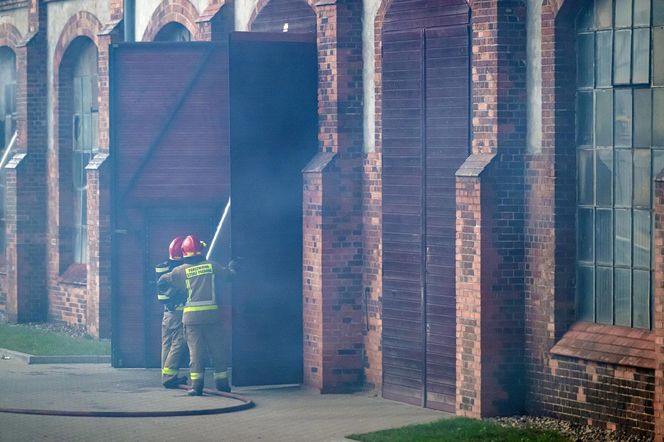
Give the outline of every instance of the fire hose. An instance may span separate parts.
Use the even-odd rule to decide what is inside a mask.
[[[69,410],[38,409],[12,408],[0,407],[0,413],[6,413],[36,415],[61,416],[76,417],[119,417],[123,418],[146,417],[198,416],[203,415],[209,415],[235,412],[253,408],[255,405],[253,401],[237,394],[221,392],[205,389],[205,395],[225,397],[240,401],[240,404],[221,407],[203,409],[150,411],[91,411]],[[186,390],[187,386],[182,385],[180,388]]]

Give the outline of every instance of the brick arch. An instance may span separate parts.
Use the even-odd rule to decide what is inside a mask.
[[[198,28],[196,24],[199,14],[195,6],[188,0],[163,0],[155,10],[142,37],[142,41],[153,41],[158,32],[166,25],[172,22],[178,23],[184,26],[190,33],[193,41],[198,39]]]
[[[12,25],[8,23],[2,23],[0,26],[0,46],[6,46],[10,48],[16,53],[16,48],[23,38],[17,28]]]
[[[316,14],[314,8],[314,0],[259,0],[252,14],[248,24],[248,28],[253,31],[273,31],[280,32],[282,29],[272,29],[274,24],[272,22],[277,17],[282,18],[291,17],[295,19],[295,26],[290,27],[290,31],[295,32],[316,32]],[[308,14],[305,5],[311,9],[311,14],[314,19],[313,24],[308,22]]]
[[[64,55],[70,44],[78,37],[86,37],[90,39],[99,51],[99,41],[98,34],[102,29],[102,24],[93,14],[86,11],[79,11],[69,19],[63,28],[55,48],[54,59],[54,80],[57,86],[57,81],[58,71]]]

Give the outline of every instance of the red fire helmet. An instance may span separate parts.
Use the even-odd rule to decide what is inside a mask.
[[[182,245],[182,251],[183,257],[189,257],[202,254],[206,244],[198,239],[197,235],[189,235],[183,240]]]
[[[169,246],[169,258],[172,260],[178,260],[182,259],[183,255],[182,254],[182,250],[183,238],[178,236],[174,238],[171,242]]]

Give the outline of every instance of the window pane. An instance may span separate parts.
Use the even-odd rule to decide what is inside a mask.
[[[577,145],[581,146],[582,145],[593,146],[593,97],[592,92],[588,92],[578,92],[577,97],[577,110],[576,114],[577,122]]]
[[[612,15],[613,9],[611,0],[595,0],[595,23],[598,28],[608,28],[612,26]]]
[[[597,149],[596,170],[596,182],[595,186],[596,190],[596,206],[611,207],[613,204],[612,186],[613,182],[613,153],[612,149]]]
[[[661,150],[653,150],[653,178],[658,176],[664,169],[664,150]]]
[[[650,43],[650,28],[645,28],[643,29],[635,29],[633,37],[633,55],[632,78],[632,84],[649,83],[649,75],[650,71],[649,67]]]
[[[633,276],[634,280],[633,287],[633,326],[640,328],[650,328],[650,276],[650,272],[648,271],[635,270]]]
[[[650,26],[650,0],[634,0],[634,16],[633,20],[634,22],[634,26]]]
[[[578,194],[579,204],[588,205],[593,205],[594,201],[594,195],[593,190],[594,184],[593,150],[579,150],[578,184],[579,196]]]
[[[593,267],[587,266],[578,266],[577,289],[577,305],[578,317],[582,320],[594,322],[594,271]]]
[[[621,30],[615,31],[614,52],[614,71],[613,84],[628,84],[630,81],[631,57],[631,30]]]
[[[608,209],[597,209],[596,212],[595,234],[596,262],[599,264],[611,265],[613,262],[613,223],[612,210]]]
[[[631,307],[631,271],[628,269],[615,269],[614,293],[615,305],[615,325],[620,325],[630,327],[632,318]]]
[[[633,109],[634,113],[634,130],[633,147],[651,147],[651,122],[652,118],[651,113],[651,109],[652,105],[651,100],[651,89],[633,89],[634,107]]]
[[[600,323],[609,324],[613,324],[613,272],[611,267],[597,267],[596,272],[596,321]]]
[[[615,27],[630,27],[632,24],[632,0],[615,0]]]
[[[614,91],[615,103],[614,113],[615,115],[614,128],[615,132],[614,139],[615,146],[626,147],[632,147],[632,142],[631,138],[632,132],[632,89],[617,89]]]
[[[592,30],[594,26],[594,15],[592,5],[589,7],[585,7],[579,14],[577,18],[577,31],[585,31]]]
[[[653,7],[652,11],[653,19],[653,25],[664,25],[664,0],[653,0]]]
[[[91,114],[91,144],[92,152],[98,152],[98,123],[99,125],[98,118],[98,114],[99,113],[95,112]]]
[[[597,44],[596,55],[597,60],[596,87],[610,87],[612,83],[612,66],[613,50],[612,31],[604,31],[596,33]]]
[[[74,113],[80,113],[82,108],[82,83],[80,77],[74,77],[73,82],[73,105]]]
[[[654,88],[653,91],[653,146],[664,146],[664,88]]]
[[[651,223],[649,211],[641,210],[634,210],[633,215],[633,254],[634,266],[649,269],[651,260],[650,257],[650,244],[651,234],[650,229]]]
[[[616,196],[615,197],[615,205],[618,207],[631,207],[632,203],[632,154],[631,150],[623,149],[616,149],[616,164],[615,187]]]
[[[596,98],[595,111],[595,128],[596,146],[609,146],[613,145],[613,90],[609,89],[607,90],[596,90],[595,93]]]
[[[615,265],[631,266],[631,233],[632,229],[631,222],[631,210],[627,209],[617,209],[614,211],[615,221]]]
[[[650,153],[650,149],[636,149],[634,152],[634,207],[650,208],[651,202],[650,192],[651,182]]]
[[[653,38],[652,36],[653,44],[653,60],[652,64],[653,80],[653,85],[658,86],[664,86],[664,28],[652,28]]]
[[[577,39],[578,44],[577,55],[577,85],[580,87],[592,87],[594,79],[594,68],[593,64],[594,60],[594,33],[589,33],[587,34],[580,34]]]
[[[87,152],[91,151],[91,115],[89,112],[82,115],[82,149]]]
[[[594,258],[594,246],[593,229],[594,225],[593,214],[593,209],[578,209],[578,234],[579,238],[577,243],[578,245],[578,260],[583,261],[592,262]]]

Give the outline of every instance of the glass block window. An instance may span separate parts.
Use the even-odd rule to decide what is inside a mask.
[[[664,2],[657,0],[594,0],[577,17],[576,145],[577,149],[577,315],[580,320],[647,329],[652,328],[652,275],[653,179],[664,169]]]
[[[88,231],[87,226],[87,180],[85,168],[93,156],[98,150],[98,92],[97,51],[95,46],[91,43],[86,43],[81,52],[74,68],[73,83],[72,146],[73,151],[72,160],[72,172],[74,196],[73,204],[74,208],[74,263],[86,263],[88,259],[87,254]]]

